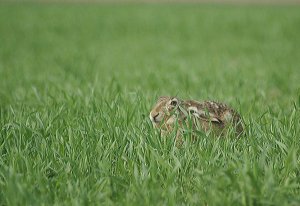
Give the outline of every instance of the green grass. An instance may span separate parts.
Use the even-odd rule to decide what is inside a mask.
[[[300,7],[244,6],[218,6],[190,4],[156,5],[106,5],[96,4],[70,5],[8,4],[1,3],[0,8],[0,205],[209,205],[300,205]],[[187,140],[181,149],[175,148],[172,136],[163,139],[154,131],[147,115],[159,95],[177,95],[182,98],[203,99],[213,99],[228,103],[241,113],[246,123],[246,136],[239,140],[229,137],[222,139],[200,136],[194,145]]]

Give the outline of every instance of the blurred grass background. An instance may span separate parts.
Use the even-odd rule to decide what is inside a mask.
[[[298,7],[267,7],[187,5],[96,5],[17,5],[13,4],[1,6],[1,75],[2,99],[21,98],[25,93],[19,90],[31,90],[35,86],[43,93],[54,86],[61,89],[84,88],[91,84],[99,91],[115,78],[122,88],[131,91],[140,91],[146,94],[177,94],[199,98],[213,98],[230,101],[236,98],[245,103],[253,102],[259,96],[261,102],[284,106],[296,100],[299,87],[299,23]],[[267,104],[260,104],[261,108]]]
[[[0,136],[0,205],[105,204],[175,204],[276,205],[299,205],[299,164],[300,46],[300,6],[199,4],[74,4],[4,3],[0,5]],[[162,140],[153,131],[146,116],[159,95],[177,95],[182,98],[212,99],[226,102],[241,111],[247,125],[248,138],[238,141],[230,139],[218,142],[207,138],[201,138],[197,146],[187,144],[185,149],[179,150]]]

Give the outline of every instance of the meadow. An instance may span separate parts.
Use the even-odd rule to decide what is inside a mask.
[[[183,4],[67,4],[5,3],[0,4],[0,205],[300,205],[300,6]],[[242,114],[246,127],[246,135],[239,140],[229,134],[224,138],[214,138],[210,136],[200,135],[196,143],[191,143],[188,138],[180,149],[175,146],[172,134],[163,139],[152,127],[148,113],[158,97],[163,95],[177,96],[181,98],[201,100],[207,99],[225,102],[235,108]]]

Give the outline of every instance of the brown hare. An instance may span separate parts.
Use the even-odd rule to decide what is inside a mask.
[[[196,131],[211,132],[221,137],[229,128],[233,128],[236,135],[238,138],[243,132],[243,126],[241,118],[239,114],[231,108],[225,104],[212,101],[206,101],[200,102],[192,100],[181,100],[175,97],[164,96],[159,98],[156,104],[153,108],[150,113],[150,119],[153,124],[153,126],[159,128],[163,134],[173,131],[176,127],[178,128],[177,135],[177,141],[182,142],[182,134],[186,131],[191,131],[192,133]]]

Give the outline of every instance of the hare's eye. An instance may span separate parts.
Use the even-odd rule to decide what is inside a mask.
[[[188,108],[188,110],[190,114],[194,114],[197,113],[197,109],[195,107],[192,107]]]
[[[176,105],[177,107],[178,102],[176,100],[172,100],[170,104],[175,107]]]

